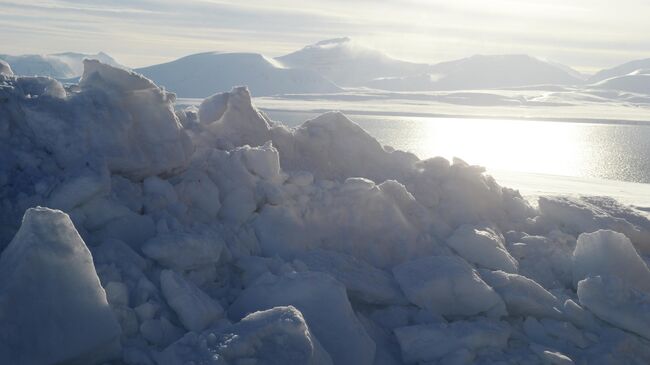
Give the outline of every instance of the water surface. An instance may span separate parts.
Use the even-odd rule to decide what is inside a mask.
[[[421,158],[440,156],[448,158],[457,156],[470,163],[484,166],[491,170],[497,170],[581,177],[591,177],[645,183],[650,183],[650,124],[628,123],[599,123],[463,118],[441,118],[355,115],[350,117],[382,144],[413,152]],[[290,126],[296,126],[309,119],[316,117],[316,113],[300,112],[265,111],[271,118]]]

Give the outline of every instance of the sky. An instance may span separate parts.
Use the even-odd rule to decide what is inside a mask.
[[[259,52],[273,57],[283,55],[324,39],[350,36],[358,42],[383,51],[394,57],[412,61],[432,63],[466,57],[476,54],[525,54],[565,64],[589,73],[635,59],[650,57],[650,21],[646,18],[650,12],[650,1],[644,0],[410,0],[301,0],[0,0],[0,54],[42,54],[71,51],[87,53],[106,52],[126,66],[136,67],[165,62],[189,54],[208,51]]]

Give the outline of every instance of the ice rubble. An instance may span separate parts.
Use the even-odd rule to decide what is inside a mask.
[[[198,110],[174,110],[174,98],[140,75],[87,60],[81,84],[65,88],[52,78],[16,77],[5,71],[0,78],[0,249],[0,363],[20,364],[73,362],[91,364],[113,359],[115,364],[258,363],[262,364],[557,363],[646,363],[650,361],[647,309],[650,302],[650,273],[646,263],[650,241],[650,221],[643,215],[606,198],[540,198],[538,207],[531,206],[515,191],[500,186],[479,167],[440,158],[421,160],[411,154],[384,147],[340,113],[327,113],[292,130],[274,122],[255,108],[245,87],[207,98]]]

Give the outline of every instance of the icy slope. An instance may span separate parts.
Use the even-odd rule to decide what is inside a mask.
[[[338,87],[315,72],[307,70],[298,70],[286,68],[260,54],[248,53],[223,53],[209,52],[187,56],[171,62],[138,69],[136,71],[153,80],[160,85],[182,97],[206,97],[217,92],[229,91],[233,86],[247,85],[254,95],[261,96],[288,93],[324,93],[341,91]]]
[[[648,266],[650,221],[643,215],[610,199],[542,197],[533,208],[517,192],[500,186],[479,167],[440,158],[421,160],[412,154],[385,148],[341,113],[327,113],[292,130],[274,123],[253,106],[246,87],[208,97],[199,108],[173,112],[173,98],[141,75],[88,60],[81,83],[66,90],[54,79],[0,75],[0,274],[0,317],[7,316],[0,328],[0,363],[19,364],[72,362],[98,365],[111,358],[120,364],[389,364],[446,363],[517,364],[575,363],[632,364],[650,362]],[[65,213],[45,208],[28,209],[37,205],[61,208]]]
[[[47,76],[59,79],[67,79],[81,76],[84,68],[83,61],[85,58],[98,60],[106,64],[118,67],[122,67],[111,57],[102,51],[96,54],[87,54],[68,52],[64,53],[43,55],[20,55],[16,56],[8,55],[0,55],[0,58],[10,64],[17,75],[36,76]]]
[[[300,50],[277,58],[281,63],[289,67],[313,70],[341,86],[359,86],[370,80],[380,77],[391,77],[415,75],[425,72],[429,69],[429,65],[408,62],[395,59],[388,56],[379,51],[364,46],[347,37],[342,38],[326,40],[307,46]]]

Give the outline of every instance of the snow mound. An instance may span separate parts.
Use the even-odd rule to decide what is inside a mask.
[[[422,258],[404,263],[394,268],[393,272],[400,286],[409,300],[417,306],[430,310],[436,314],[447,316],[471,316],[480,313],[485,313],[491,316],[502,316],[506,312],[504,302],[498,294],[480,278],[477,272],[466,262],[461,258],[454,256],[435,256]]]
[[[250,314],[234,325],[201,333],[190,332],[181,339],[164,350],[159,356],[160,365],[182,365],[190,363],[198,363],[207,365],[229,363],[256,363],[274,365],[294,364],[299,365],[323,365],[332,364],[330,357],[322,348],[318,341],[311,333],[301,313],[291,306],[273,308],[265,311],[261,311]]]
[[[15,132],[18,136],[2,136],[9,140],[16,139],[23,134],[33,144],[50,152],[60,166],[86,166],[103,159],[111,172],[118,172],[133,178],[140,179],[150,175],[168,173],[179,170],[186,165],[192,150],[189,140],[173,111],[173,98],[141,76],[94,61],[85,60],[86,68],[79,86],[80,92],[65,97],[65,93],[34,102],[34,93],[20,95],[18,87],[22,86],[21,80],[32,80],[43,85],[46,91],[61,85],[50,79],[40,79],[20,78],[16,80],[8,103],[3,107],[5,113],[11,115],[21,111],[26,114],[26,120]]]
[[[318,339],[330,356],[335,364],[372,364],[375,352],[375,344],[366,332],[356,316],[348,300],[344,286],[326,274],[306,272],[289,274],[278,277],[269,275],[261,278],[251,286],[245,289],[229,309],[229,316],[234,319],[243,318],[246,314],[279,306],[291,305],[296,307],[303,315],[311,331]]]
[[[120,328],[107,302],[106,296],[95,271],[91,254],[68,216],[63,212],[40,207],[27,210],[20,229],[0,258],[0,358],[3,363],[22,364],[47,364],[70,363],[98,364],[120,356]]]
[[[304,123],[292,133],[293,137],[291,141],[286,141],[280,133],[280,129],[274,129],[274,141],[283,155],[284,169],[295,170],[312,170],[316,178],[343,180],[348,177],[364,177],[379,181],[387,180],[381,176],[394,169],[399,174],[403,168],[402,163],[414,162],[413,156],[400,153],[387,151],[370,135],[340,112],[329,112]],[[335,165],[329,161],[339,161]]]
[[[279,65],[260,54],[250,53],[225,53],[209,52],[191,55],[167,63],[136,69],[137,72],[142,74],[171,91],[182,97],[195,98],[203,98],[218,92],[225,92],[236,86],[245,85],[257,96],[263,96],[292,93],[328,93],[341,91],[340,88],[314,71],[288,68]]]

